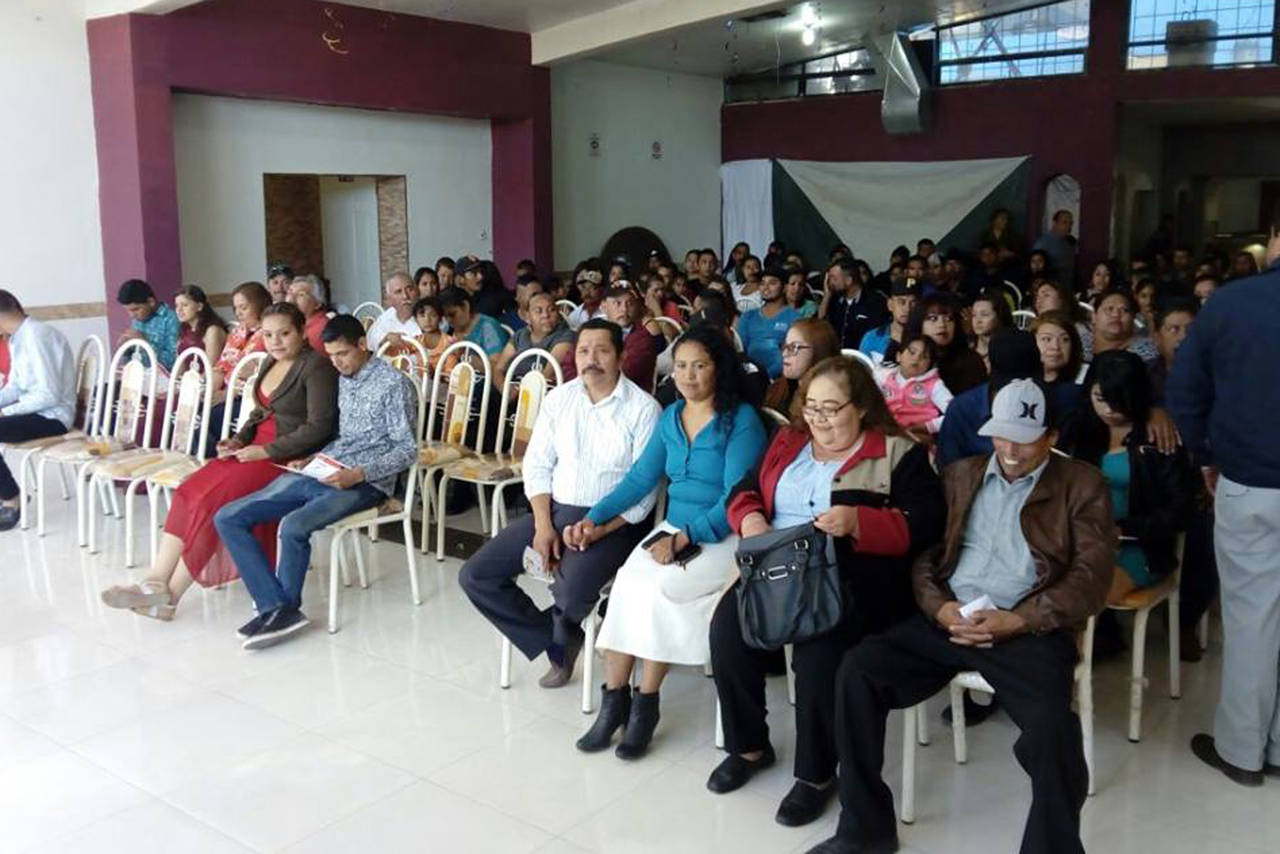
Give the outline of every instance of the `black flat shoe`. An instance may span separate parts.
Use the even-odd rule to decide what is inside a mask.
[[[992,694],[992,702],[986,705],[978,704],[971,696],[967,690],[963,696],[963,700],[966,726],[976,726],[982,723],[992,716],[999,708],[997,697]],[[949,704],[942,712],[942,718],[949,726],[952,722],[952,711]]]
[[[797,780],[790,791],[782,800],[774,819],[781,825],[795,827],[806,825],[814,821],[822,815],[836,790],[834,779],[825,786],[820,788],[805,782]]]
[[[634,760],[643,756],[647,750],[660,717],[659,708],[659,693],[645,694],[637,690],[633,695],[629,718],[622,739],[615,752],[618,758],[626,760]]]
[[[731,754],[714,769],[707,782],[707,788],[714,793],[727,793],[737,790],[747,783],[755,774],[772,766],[776,760],[776,755],[771,745],[766,745],[760,757],[753,761],[747,760],[736,754]]]
[[[1240,785],[1248,787],[1257,787],[1264,784],[1264,773],[1260,771],[1251,771],[1234,765],[1223,759],[1217,751],[1213,737],[1205,733],[1200,733],[1193,736],[1190,743],[1191,749],[1195,756],[1207,765],[1222,772],[1227,778]]]
[[[619,688],[610,690],[603,686],[601,704],[595,721],[590,729],[576,743],[576,748],[584,752],[598,752],[608,747],[616,730],[624,725],[629,718],[632,700],[630,684],[625,684]]]
[[[808,850],[805,854],[893,854],[899,850],[899,844],[896,838],[876,843],[860,843],[846,840],[836,836],[828,839]]]

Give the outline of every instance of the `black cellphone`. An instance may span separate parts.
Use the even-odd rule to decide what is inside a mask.
[[[657,542],[665,537],[673,536],[673,535],[665,531],[660,530],[655,532],[641,543],[641,548],[649,548]]]
[[[702,552],[702,546],[691,543],[674,556],[674,562],[684,565],[696,558]]]

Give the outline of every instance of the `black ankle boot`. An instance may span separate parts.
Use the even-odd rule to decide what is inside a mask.
[[[632,760],[640,758],[646,752],[659,719],[659,693],[645,694],[637,690],[632,701],[630,713],[622,739],[615,752],[619,759]]]
[[[578,749],[585,752],[597,752],[609,747],[614,732],[626,723],[631,713],[632,705],[631,688],[628,683],[612,691],[602,684],[602,701],[595,721],[590,730],[575,743]]]

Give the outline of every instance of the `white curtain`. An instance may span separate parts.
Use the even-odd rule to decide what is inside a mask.
[[[772,201],[772,163],[768,158],[724,163],[720,168],[722,191],[722,260],[727,258],[732,247],[739,241],[744,241],[750,245],[752,253],[762,258],[774,236]]]

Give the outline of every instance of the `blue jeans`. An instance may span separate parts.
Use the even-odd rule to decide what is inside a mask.
[[[214,522],[259,612],[263,614],[280,607],[298,608],[310,561],[310,538],[313,533],[352,514],[379,505],[387,496],[365,482],[344,490],[325,485],[314,479],[300,474],[284,474],[263,489],[225,505],[215,514]],[[277,567],[274,571],[253,533],[254,525],[280,519]]]

